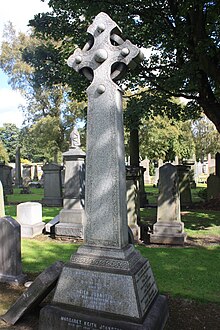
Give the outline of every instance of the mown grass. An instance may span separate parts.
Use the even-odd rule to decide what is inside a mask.
[[[192,299],[205,302],[216,302],[220,303],[220,288],[219,284],[220,264],[220,246],[205,248],[197,248],[193,247],[187,248],[180,247],[176,248],[158,247],[160,248],[150,248],[143,246],[137,246],[137,248],[143,256],[149,260],[153,271],[158,288],[161,293]],[[60,259],[65,262],[69,261],[70,257],[77,249],[80,245],[54,241],[39,241],[36,239],[22,239],[22,257],[23,271],[30,273],[39,273],[51,264]]]
[[[13,190],[13,194],[9,195],[7,195],[7,202],[10,203],[20,203],[30,201],[38,201],[42,199],[44,191],[43,188],[30,188],[30,194],[22,194],[20,193],[22,189],[20,188],[14,188]]]
[[[220,246],[205,248],[202,247],[198,248],[193,247],[191,248],[168,248],[164,247],[156,248],[147,248],[139,245],[138,249],[144,257],[148,258],[150,262],[158,287],[161,293],[168,294],[175,296],[180,296],[186,298],[193,299],[205,302],[216,302],[220,303],[220,287],[219,283],[220,265]]]
[[[193,299],[206,302],[216,302],[220,303],[220,288],[219,284],[220,264],[220,245],[206,248],[204,247],[180,247],[176,248],[160,247],[156,248],[150,247],[136,246],[143,256],[149,259],[159,289],[161,293]],[[52,240],[44,236],[31,239],[22,239],[22,256],[23,272],[31,273],[35,274],[40,272],[57,260],[69,261],[70,257],[77,249],[79,245]],[[196,210],[187,210],[182,213],[182,220],[185,225],[185,230],[187,234],[193,237],[199,237],[207,235],[220,235],[220,211]],[[141,209],[141,217],[148,223],[152,223],[156,221],[156,208]],[[58,214],[61,208],[53,207],[43,207],[43,219],[46,223]],[[6,214],[16,218],[16,205],[6,205]],[[42,196],[42,191],[32,188],[38,192],[27,196],[27,201],[36,200],[36,194],[41,200]],[[157,188],[150,187],[152,202],[156,200],[158,192]],[[22,202],[20,198],[24,196],[16,192],[13,196],[13,202]],[[196,200],[196,188],[193,199]]]

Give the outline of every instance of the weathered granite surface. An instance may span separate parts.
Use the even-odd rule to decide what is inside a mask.
[[[21,253],[21,241],[20,226],[18,222],[9,216],[5,216],[0,218],[0,282],[6,282],[16,284],[20,284],[24,282],[26,277],[22,272]]]
[[[63,266],[63,262],[57,261],[41,273],[34,281],[29,287],[17,300],[3,316],[1,316],[1,319],[10,324],[14,324],[26,313],[35,306],[39,305],[42,300],[46,297],[55,286],[58,278],[61,272]]]
[[[157,217],[157,221],[153,227],[153,234],[150,234],[150,242],[160,244],[184,244],[186,238],[186,234],[184,232],[184,225],[181,221],[180,208],[180,204],[179,183],[177,170],[175,166],[169,163],[167,163],[159,168],[159,193],[158,200]]]

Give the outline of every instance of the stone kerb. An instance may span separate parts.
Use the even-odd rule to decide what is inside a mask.
[[[31,238],[38,235],[42,234],[45,225],[43,221],[42,220],[42,206],[40,203],[36,202],[24,202],[26,203],[21,203],[17,205],[17,221],[20,223],[21,227],[21,237],[29,237]]]
[[[150,242],[158,244],[172,244],[183,245],[186,239],[186,235],[184,232],[184,225],[182,221],[181,223],[180,206],[179,181],[176,167],[169,163],[168,163],[160,167],[159,174],[159,191],[157,213],[157,221],[153,227],[153,234],[150,234]]]

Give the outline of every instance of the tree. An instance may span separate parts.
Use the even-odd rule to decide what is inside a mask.
[[[53,44],[55,50],[57,43],[51,39],[45,42],[35,37],[31,34],[27,35],[23,33],[16,34],[11,23],[5,29],[5,39],[2,44],[2,49],[0,57],[0,63],[1,67],[9,77],[12,88],[17,89],[22,93],[26,100],[26,105],[21,107],[26,116],[26,124],[30,134],[35,136],[35,147],[38,143],[37,149],[41,146],[44,150],[40,157],[50,158],[52,152],[54,155],[54,159],[56,162],[58,152],[64,151],[67,146],[66,140],[70,131],[79,118],[83,119],[85,104],[74,101],[69,98],[70,89],[66,84],[56,83],[48,85],[42,82],[40,75],[49,74],[56,76],[56,71],[50,65],[50,61],[45,58],[45,52],[38,50],[40,46],[48,49]],[[45,69],[43,73],[35,70],[34,66],[30,62],[30,58],[34,62],[44,62]],[[52,127],[51,122],[58,127]],[[41,123],[44,129],[39,129]],[[52,138],[55,139],[52,144]],[[37,133],[34,132],[38,129]]]
[[[1,140],[8,155],[10,163],[15,161],[16,150],[19,144],[19,139],[20,139],[19,135],[20,131],[19,128],[17,128],[15,124],[7,123],[6,123],[2,125],[4,126],[2,127],[0,127],[0,140]]]
[[[190,121],[186,121],[186,122],[170,120],[167,116],[159,116],[144,121],[140,130],[140,153],[142,158],[148,157],[151,160],[156,160],[161,159],[165,161],[173,161],[177,155],[179,159],[187,159],[192,157],[194,153],[195,149],[192,132],[191,131],[191,125]]]
[[[139,0],[127,1],[123,0],[93,1],[86,0],[74,1],[49,0],[48,4],[51,8],[52,12],[36,15],[30,23],[42,38],[52,37],[61,42],[60,47],[55,50],[61,55],[57,58],[67,58],[75,48],[77,42],[80,47],[84,46],[87,37],[84,32],[94,16],[101,11],[105,11],[117,22],[119,26],[123,26],[123,34],[128,37],[132,36],[132,41],[140,46],[151,49],[151,57],[138,66],[133,78],[130,74],[130,81],[133,86],[148,86],[151,91],[160,91],[161,95],[178,97],[182,96],[189,100],[185,110],[193,114],[200,112],[202,108],[207,117],[213,122],[220,133],[220,88],[220,46],[219,42],[220,36],[220,1],[190,0],[177,1],[179,0],[157,1],[147,0],[143,1]],[[73,81],[77,76],[71,71],[73,91],[79,90],[79,80]],[[60,80],[68,69],[63,65],[60,71]],[[66,77],[68,82],[69,73]],[[56,62],[57,67],[60,63]]]
[[[8,163],[9,159],[8,153],[7,152],[2,141],[1,140],[0,138],[0,162],[3,162]]]
[[[192,129],[195,147],[195,152],[197,161],[199,160],[204,161],[202,160],[207,159],[207,156],[209,153],[214,157],[217,152],[219,152],[220,148],[220,137],[213,123],[211,122],[203,115],[197,120],[192,122]]]

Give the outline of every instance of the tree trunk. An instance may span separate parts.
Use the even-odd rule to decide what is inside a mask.
[[[139,165],[139,138],[138,129],[130,129],[130,164],[131,166],[138,167]]]

